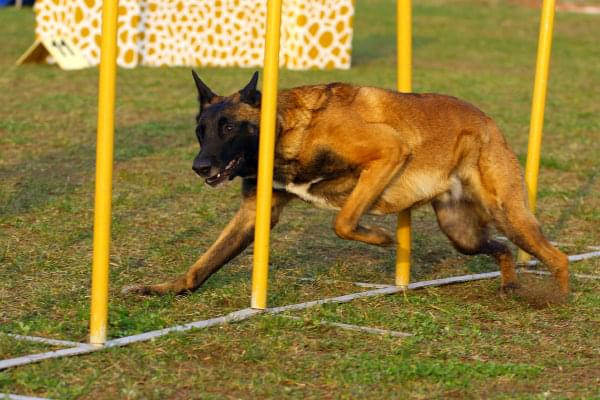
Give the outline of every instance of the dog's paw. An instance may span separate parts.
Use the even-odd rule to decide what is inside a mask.
[[[500,291],[502,293],[506,294],[510,294],[514,293],[521,288],[520,284],[516,282],[509,282],[501,286]]]
[[[385,229],[376,226],[374,227],[368,226],[370,227],[365,227],[371,237],[372,243],[376,245],[383,246],[390,246],[396,243],[391,233]]]
[[[148,286],[144,285],[128,285],[130,286],[126,286],[121,289],[121,294],[125,296],[134,295],[148,295],[153,294],[153,293]]]

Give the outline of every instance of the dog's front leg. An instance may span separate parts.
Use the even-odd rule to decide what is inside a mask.
[[[369,209],[406,162],[408,158],[408,153],[404,146],[390,140],[390,142],[372,150],[374,154],[378,153],[378,157],[365,163],[357,183],[335,219],[334,224],[334,231],[340,238],[351,240],[361,241],[366,243],[385,246],[395,242],[387,231],[378,227],[361,226],[359,222],[362,215]]]
[[[244,250],[254,240],[254,232],[256,212],[256,201],[255,186],[244,183],[244,195],[241,207],[234,217],[225,228],[211,247],[190,267],[186,273],[172,281],[153,285],[138,285],[126,287],[121,291],[125,294],[135,293],[147,295],[171,293],[180,294],[194,291],[214,273]],[[274,190],[272,203],[271,222],[271,228],[276,224],[283,208],[291,198],[289,194]]]

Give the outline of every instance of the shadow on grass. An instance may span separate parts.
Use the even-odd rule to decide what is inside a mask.
[[[579,206],[582,199],[588,196],[598,175],[595,171],[594,173],[589,174],[586,181],[578,188],[574,196],[570,200],[569,204],[563,208],[557,221],[556,224],[549,229],[549,233],[553,236],[555,236],[561,232],[565,227],[568,221],[576,211]]]
[[[67,196],[94,179],[95,163],[95,143],[79,143],[61,148],[57,150],[53,149],[38,156],[33,157],[23,162],[8,166],[0,169],[0,179],[9,179],[15,176],[21,177],[15,185],[15,191],[7,196],[7,199],[0,204],[0,215],[5,217],[18,215],[34,209],[44,208],[54,200],[62,196]],[[192,134],[186,134],[185,130],[191,126],[187,121],[152,121],[119,128],[116,130],[114,155],[115,163],[123,162],[138,157],[145,157],[166,150],[189,145],[193,139]]]
[[[520,275],[519,279],[521,287],[514,292],[515,299],[519,302],[535,309],[545,309],[551,307],[563,305],[569,303],[569,296],[561,293],[557,284],[552,278],[548,277],[541,278],[537,277]]]
[[[0,215],[7,216],[13,216],[27,212],[34,208],[43,207],[58,197],[67,195],[73,192],[87,180],[91,179],[94,149],[90,144],[79,144],[56,150],[51,151],[21,163],[13,165],[0,169],[0,180],[9,179],[15,175],[21,177],[16,184],[14,193],[4,202],[0,206]]]

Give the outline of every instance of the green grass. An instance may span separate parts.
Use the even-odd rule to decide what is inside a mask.
[[[0,372],[0,391],[53,398],[377,398],[600,398],[599,281],[573,279],[573,294],[568,304],[547,306],[532,297],[549,286],[546,279],[522,278],[531,295],[499,295],[497,281],[486,281],[319,307],[296,314],[304,321],[262,315],[245,322],[168,336],[149,342],[72,358],[53,360]],[[88,329],[95,151],[97,69],[65,72],[49,65],[12,66],[33,39],[33,15],[29,9],[2,8],[0,14],[0,114],[0,331],[85,341]],[[183,271],[211,244],[239,204],[239,182],[215,190],[206,186],[190,170],[197,148],[193,134],[196,99],[189,68],[138,68],[119,71],[114,181],[109,334],[112,338],[221,315],[249,306],[252,250],[248,250],[211,278],[198,292],[188,296],[138,299],[119,295],[120,287],[138,282],[159,282]],[[414,3],[414,90],[449,93],[475,103],[496,119],[521,161],[525,161],[539,10],[509,4],[479,0],[451,2],[428,0]],[[600,57],[598,16],[559,13],[556,17],[537,212],[546,233],[568,253],[588,252],[587,246],[600,245],[600,145],[600,78],[595,60]],[[394,282],[394,251],[341,240],[331,231],[333,214],[296,201],[287,209],[272,236],[269,305],[282,305],[362,290],[342,281]],[[281,87],[332,81],[395,87],[394,6],[383,0],[357,1],[352,69],[345,71],[281,71]],[[414,245],[412,279],[417,280],[496,269],[487,258],[458,256],[438,229],[432,212],[426,207],[413,213]],[[249,80],[252,70],[199,68],[200,75],[218,94],[236,91]],[[315,323],[321,319],[410,332],[415,336],[401,339],[344,331]],[[0,336],[0,359],[49,350],[49,346],[20,342]],[[600,274],[600,262],[596,259],[571,265],[574,272]],[[367,218],[393,230],[395,217]],[[301,277],[314,277],[315,282],[302,282]]]

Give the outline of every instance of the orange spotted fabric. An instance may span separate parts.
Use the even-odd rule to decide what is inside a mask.
[[[266,0],[120,0],[118,15],[118,65],[123,67],[148,66],[232,66],[255,67],[261,66],[263,61],[266,7]],[[351,57],[352,23],[354,11],[353,0],[283,0],[281,25],[280,64],[291,69],[328,68],[349,68]],[[76,45],[91,64],[98,64],[100,59],[101,17],[102,0],[36,0],[36,36],[61,36],[69,39]]]

